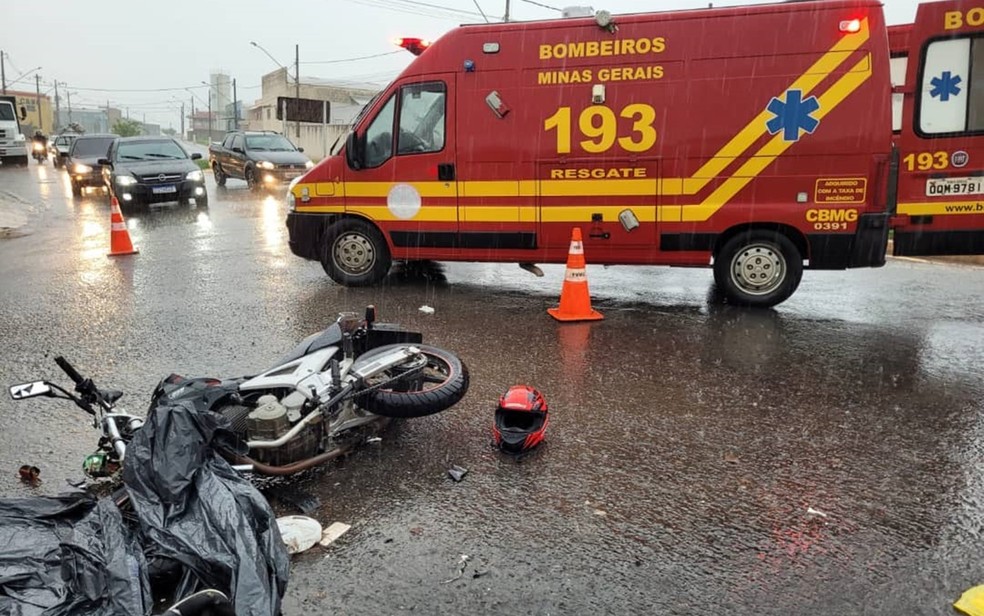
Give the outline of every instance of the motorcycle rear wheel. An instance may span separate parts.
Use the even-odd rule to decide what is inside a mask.
[[[467,392],[470,378],[466,365],[453,353],[433,346],[416,344],[421,353],[415,358],[390,370],[373,377],[366,385],[385,384],[356,398],[356,404],[367,411],[384,417],[401,418],[422,417],[446,410],[461,400]],[[380,347],[359,356],[356,365],[375,356],[407,345],[395,344]],[[401,373],[408,374],[407,378],[400,378]]]

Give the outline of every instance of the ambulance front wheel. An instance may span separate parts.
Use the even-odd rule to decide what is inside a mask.
[[[715,282],[729,303],[751,307],[772,307],[788,299],[798,286],[802,276],[802,255],[790,239],[782,233],[774,231],[753,230],[741,233],[727,241],[715,254],[714,271]]]
[[[381,281],[388,273],[392,262],[388,247],[382,234],[374,225],[361,220],[350,218],[342,218],[328,227],[322,255],[322,265],[329,277],[337,283],[347,286],[368,286]]]

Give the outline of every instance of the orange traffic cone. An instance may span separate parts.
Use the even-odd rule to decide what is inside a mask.
[[[134,254],[140,252],[133,245],[120,209],[119,202],[116,196],[111,196],[111,249],[107,256],[114,256]]]
[[[548,313],[559,321],[574,321],[597,320],[604,319],[603,315],[591,308],[591,304],[586,275],[586,269],[581,232],[580,228],[573,228],[572,237],[559,307],[548,309]]]

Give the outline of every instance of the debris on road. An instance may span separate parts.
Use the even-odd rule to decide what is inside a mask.
[[[449,476],[456,482],[460,482],[468,472],[468,470],[460,466],[454,465],[448,471]]]
[[[425,305],[424,305],[419,308],[419,311],[425,314],[434,314],[436,310],[432,307]]]
[[[828,514],[822,511],[815,509],[811,507],[807,507],[807,514],[812,515],[821,516],[819,517],[828,518]]]
[[[726,452],[723,456],[723,460],[727,463],[736,464],[740,461],[738,455],[733,452]]]
[[[40,480],[39,476],[41,471],[38,467],[30,465],[22,465],[19,470],[19,475],[22,482],[30,484],[32,487],[36,487]]]
[[[953,605],[955,609],[969,616],[984,616],[984,585],[978,585],[967,590],[961,596]]]
[[[327,547],[344,534],[351,529],[351,525],[339,522],[334,522],[323,531],[319,544],[323,547]]]
[[[453,577],[448,579],[441,582],[442,584],[446,584],[451,583],[459,579],[463,576],[468,563],[472,558],[468,555],[462,554],[459,559],[458,563],[459,567],[457,574]]]
[[[379,443],[383,440],[382,439],[381,437],[375,436],[376,437],[371,437],[366,440],[366,443],[369,444]]]
[[[309,549],[322,538],[322,527],[316,520],[305,516],[286,516],[275,519],[277,523],[283,541],[287,548],[287,552],[291,555],[301,553]]]

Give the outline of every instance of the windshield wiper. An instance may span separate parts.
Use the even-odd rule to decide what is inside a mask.
[[[268,149],[264,147],[250,147],[249,150],[258,151],[267,151]]]
[[[155,153],[148,153],[147,156],[158,158],[176,159],[180,159],[180,157],[170,155]]]
[[[120,155],[119,157],[120,159],[137,160],[145,160],[143,159],[145,158],[136,156],[128,155]]]

